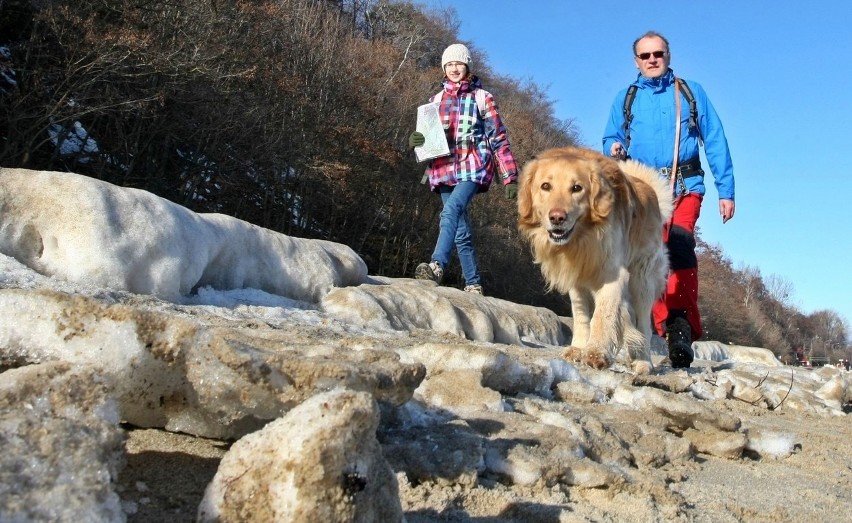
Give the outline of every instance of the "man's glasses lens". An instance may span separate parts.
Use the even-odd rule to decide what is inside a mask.
[[[666,52],[664,51],[656,51],[652,52],[649,52],[641,53],[637,55],[641,60],[647,60],[652,56],[655,58],[661,58],[665,56]]]

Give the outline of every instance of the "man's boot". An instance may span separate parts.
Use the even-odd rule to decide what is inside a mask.
[[[686,318],[686,312],[682,310],[671,310],[666,322],[666,337],[670,360],[673,368],[689,368],[694,358],[692,347],[691,328]]]

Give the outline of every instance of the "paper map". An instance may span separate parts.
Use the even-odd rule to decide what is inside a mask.
[[[442,156],[447,156],[450,152],[438,109],[440,101],[425,104],[418,107],[417,115],[416,130],[424,135],[425,139],[424,145],[419,147],[414,148],[417,160],[419,162]]]

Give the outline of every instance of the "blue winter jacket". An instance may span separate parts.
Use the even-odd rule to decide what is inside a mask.
[[[675,111],[674,88],[674,73],[670,69],[664,76],[654,79],[645,78],[640,74],[634,84],[638,86],[631,110],[633,117],[630,129],[629,157],[658,169],[672,166],[675,133],[674,118]],[[698,126],[704,142],[704,150],[720,199],[734,200],[735,188],[732,161],[721,122],[702,86],[694,81],[687,81],[696,101],[699,120]],[[689,128],[690,105],[681,91],[680,138],[678,161],[680,165],[691,159],[699,156],[699,139],[698,130]],[[625,143],[623,104],[627,93],[627,88],[619,92],[613,103],[603,138],[603,153],[609,155],[613,142]],[[683,178],[688,191],[704,195],[705,189],[703,175]]]

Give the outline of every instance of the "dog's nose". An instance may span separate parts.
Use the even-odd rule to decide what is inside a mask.
[[[561,209],[552,209],[549,214],[549,220],[551,224],[556,225],[560,225],[565,221],[566,217],[566,212]]]

